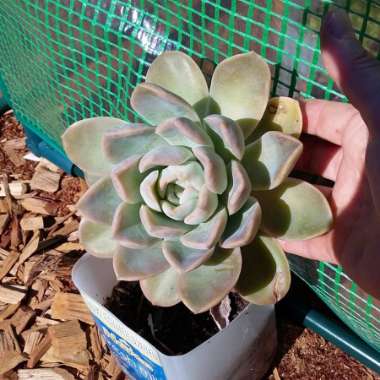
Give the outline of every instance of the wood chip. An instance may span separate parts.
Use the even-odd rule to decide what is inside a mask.
[[[0,214],[3,213],[8,213],[8,208],[6,200],[2,199],[0,199]]]
[[[42,216],[38,216],[32,217],[28,216],[30,217],[23,217],[20,222],[20,225],[23,231],[32,231],[42,229],[44,228],[44,221]]]
[[[96,326],[92,326],[90,330],[90,345],[94,358],[96,362],[99,362],[103,355],[104,349],[104,343],[102,339],[99,334],[98,330]]]
[[[94,323],[93,319],[87,307],[82,298],[79,294],[59,292],[55,296],[52,305],[51,310],[51,314],[52,318],[62,320],[75,320],[77,319],[88,324],[93,325]]]
[[[16,304],[20,302],[25,296],[27,291],[27,287],[22,285],[11,285],[7,284],[9,285],[0,285],[0,301],[3,302],[11,304]]]
[[[2,280],[8,273],[15,264],[19,258],[20,254],[18,252],[14,251],[13,251],[9,253],[5,260],[3,260],[0,264],[0,280]]]
[[[79,243],[67,242],[68,243],[64,243],[57,247],[56,248],[57,251],[64,253],[69,253],[73,251],[82,251],[84,250],[84,246],[83,245]]]
[[[20,203],[25,210],[33,212],[37,214],[46,215],[55,215],[57,211],[57,205],[55,202],[49,201],[43,199],[32,197],[28,198],[26,198],[20,201]]]
[[[24,345],[23,352],[29,355],[32,353],[36,346],[40,343],[44,336],[42,332],[37,330],[33,331],[34,330],[27,330],[29,331],[25,332],[27,334],[22,334],[23,338],[25,342]]]
[[[22,353],[16,352],[15,351],[11,352],[7,351],[9,352],[6,352],[0,353],[0,375],[2,375],[13,369],[19,365],[21,363],[27,360],[27,359]]]
[[[11,304],[7,305],[7,307],[0,312],[0,321],[2,321],[8,318],[14,314],[16,312],[20,305],[21,304],[17,303],[15,304]]]
[[[15,330],[17,335],[18,335],[24,330],[31,319],[35,316],[35,312],[30,308],[26,306],[21,306],[17,311],[12,317],[10,321]]]
[[[10,218],[9,214],[0,214],[0,235],[4,232],[8,225],[10,221]]]
[[[59,189],[59,185],[62,172],[58,171],[53,171],[46,165],[44,161],[41,161],[37,166],[33,175],[31,182],[31,188],[34,190],[38,189],[39,190],[43,190],[50,193],[54,193]]]
[[[87,343],[86,336],[79,324],[78,320],[73,320],[71,321],[63,322],[58,324],[54,326],[50,326],[48,329],[52,342],[53,347],[54,347],[57,354],[63,354],[69,351],[76,353],[81,351],[87,348]]]
[[[48,350],[51,346],[51,341],[50,334],[47,333],[37,346],[35,346],[34,350],[31,352],[29,360],[27,362],[27,368],[34,368],[41,358]]]
[[[21,369],[17,371],[18,379],[21,380],[75,380],[75,377],[71,373],[66,370],[62,368],[38,368],[34,369]]]
[[[16,181],[9,183],[9,191],[12,196],[17,198],[25,194],[28,190],[28,186],[25,182],[19,181]],[[5,197],[6,195],[4,184],[0,184],[0,197]]]
[[[5,352],[7,351],[14,352],[12,351],[21,352],[19,344],[17,339],[14,333],[13,328],[10,322],[11,321],[4,321],[0,323],[0,354]]]

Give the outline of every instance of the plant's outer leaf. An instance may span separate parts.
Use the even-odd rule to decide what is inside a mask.
[[[240,277],[235,288],[243,298],[249,302],[260,305],[269,304],[274,304],[284,297],[288,291],[290,286],[291,278],[288,261],[282,249],[276,240],[272,238],[258,235],[251,245],[242,248],[242,253],[243,263]]]
[[[157,192],[157,183],[159,176],[159,171],[155,170],[148,174],[141,183],[140,188],[140,193],[144,201],[150,208],[159,212],[161,211],[160,201]]]
[[[113,239],[111,227],[107,225],[93,222],[84,218],[82,218],[79,228],[79,237],[80,241],[88,252],[97,257],[106,258],[112,258],[116,250],[118,245],[116,241]]]
[[[198,114],[200,119],[202,120],[209,115],[214,114],[220,114],[220,108],[218,104],[209,95],[198,102],[194,104],[193,103],[193,108],[197,113]]]
[[[228,153],[239,160],[241,160],[243,156],[245,147],[244,135],[239,125],[231,119],[221,115],[210,115],[203,120],[207,125],[214,133],[212,135],[214,144],[216,147],[216,151],[221,154],[222,158],[226,156],[226,153],[223,151],[228,151]]]
[[[189,187],[197,190],[201,189],[205,182],[204,174],[203,170],[201,166],[198,162],[190,162],[185,164],[176,166],[169,166],[162,170],[158,183],[158,191],[159,195],[163,198],[167,187],[170,183],[174,183],[181,186],[185,189]]]
[[[113,218],[116,209],[122,201],[115,190],[112,181],[110,177],[104,177],[91,186],[81,198],[77,204],[77,207],[83,216],[91,221],[111,225]]]
[[[139,204],[133,204],[123,203],[117,208],[113,222],[112,227],[114,239],[116,239],[120,245],[127,247],[127,248],[138,249],[148,248],[158,241],[150,235],[149,236],[141,222],[139,212],[141,205]]]
[[[166,146],[154,148],[143,156],[139,164],[139,169],[141,173],[158,166],[180,165],[194,158],[193,154],[189,149],[179,146]]]
[[[219,249],[213,254],[209,260],[199,267],[187,273],[183,273],[179,276],[178,289],[182,302],[194,313],[200,313],[208,310],[220,302],[230,291],[235,285],[239,277],[241,270],[242,261],[240,249],[236,248],[235,250],[223,250]]]
[[[152,63],[149,68],[146,75],[146,82],[153,83],[173,93],[182,98],[190,104],[193,105],[208,95],[208,87],[205,79],[199,67],[189,56],[182,52],[178,51],[167,51],[158,56]]]
[[[169,119],[168,119],[161,123],[156,129],[156,134],[157,134],[167,141],[168,144],[176,146],[184,146],[192,148],[203,146],[213,147],[213,144],[205,129],[202,127],[200,123],[194,122],[184,117],[178,117]]]
[[[144,124],[138,123],[134,124],[130,124],[126,125],[122,128],[112,130],[106,133],[105,134],[102,142],[104,151],[109,160],[114,163],[118,163],[132,156],[139,155],[144,155],[152,149],[162,146],[168,146],[167,142],[155,133],[155,129]]]
[[[143,293],[146,298],[154,305],[165,307],[173,306],[181,301],[178,293],[177,287],[178,273],[172,268],[170,268],[165,271],[159,274],[145,279],[140,281],[140,286]]]
[[[262,213],[260,205],[254,197],[250,197],[246,203],[236,214],[229,218],[227,225],[220,242],[220,247],[227,249],[245,246],[249,244],[254,238],[259,230]]]
[[[80,168],[87,173],[103,176],[108,175],[112,167],[110,160],[105,156],[101,142],[104,134],[111,129],[120,126],[125,125],[124,121],[116,118],[108,117],[95,117],[81,120],[71,125],[62,136],[63,147],[70,160]]]
[[[326,232],[331,228],[333,221],[332,213],[329,205],[326,199],[318,189],[308,183],[298,179],[288,178],[279,186],[273,190],[262,192],[257,192],[253,194],[258,200],[262,208],[262,224],[260,228],[267,234],[286,240],[299,240],[313,238]]]
[[[226,209],[222,208],[211,218],[207,222],[199,224],[198,226],[191,231],[183,235],[180,239],[182,244],[190,248],[203,249],[212,249],[219,240],[222,235],[227,223],[227,214]]]
[[[246,171],[240,162],[232,160],[228,168],[229,175],[228,173],[230,188],[228,189],[227,200],[227,208],[229,215],[235,214],[245,203],[248,199],[252,188],[250,179]]]
[[[192,270],[196,268],[209,259],[215,249],[210,249],[202,250],[191,248],[185,246],[178,240],[173,240],[171,241],[165,241],[163,244],[163,253],[167,260],[174,269],[179,272],[187,272]]]
[[[197,200],[193,197],[190,201],[178,205],[174,205],[171,203],[167,201],[162,201],[161,204],[162,209],[165,214],[171,219],[178,221],[184,221],[184,220],[193,210],[196,205]]]
[[[154,211],[150,209],[146,205],[142,205],[140,209],[140,217],[143,225],[148,234],[154,237],[162,239],[169,239],[181,236],[186,233],[192,229],[192,227],[181,222],[175,221],[170,219],[163,214]]]
[[[131,94],[131,98],[130,100],[132,108],[142,116],[146,121],[152,125],[157,125],[170,118],[177,117],[185,117],[190,120],[199,122],[199,118],[195,110],[185,100],[157,85],[145,82],[138,85]]]
[[[271,131],[266,133],[259,139],[247,146],[245,152],[242,163],[250,178],[253,191],[274,189],[282,183],[294,167],[302,152],[303,145],[300,141],[292,137],[279,132],[275,132]]]
[[[258,139],[265,133],[269,131],[278,131],[290,135],[295,138],[299,138],[302,131],[302,112],[298,101],[288,97],[280,96],[282,97],[275,97],[270,99],[263,117],[249,138],[250,142]]]
[[[141,280],[155,275],[161,273],[170,267],[162,252],[162,242],[161,240],[148,248],[135,250],[133,249],[120,246],[119,247],[113,259],[113,263],[114,271],[119,282],[120,281],[132,281]]]
[[[121,162],[121,163],[115,166],[114,167],[111,173],[111,177],[115,188],[121,199],[129,203],[133,204],[141,202],[142,198],[140,194],[140,185],[145,176],[139,172],[138,167],[140,159],[140,156],[134,155]]]
[[[218,196],[213,192],[209,191],[206,185],[203,185],[196,200],[196,204],[191,213],[188,214],[184,220],[185,224],[197,225],[206,221],[213,215],[218,206]]]
[[[193,148],[193,152],[195,156],[199,161],[202,165],[204,169],[204,175],[205,183],[208,189],[212,192],[219,194],[223,193],[227,187],[227,174],[225,164],[223,160],[212,148],[208,147],[199,147],[197,148]]]
[[[271,77],[269,67],[265,61],[260,56],[253,52],[243,54],[239,54],[224,60],[217,66],[214,72],[211,83],[210,92],[211,97],[217,102],[221,109],[221,114],[235,121],[243,121],[245,126],[244,130],[246,137],[250,134],[264,114],[269,97]]]
[[[91,174],[87,172],[85,172],[84,175],[85,180],[87,184],[89,187],[96,183],[102,176]]]

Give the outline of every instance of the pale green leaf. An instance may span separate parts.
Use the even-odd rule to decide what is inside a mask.
[[[207,249],[203,250],[191,248],[185,246],[178,240],[173,240],[171,241],[165,241],[163,244],[163,251],[164,255],[170,264],[176,271],[181,272],[187,272],[192,270],[196,268],[209,259],[215,249]]]
[[[221,115],[211,115],[203,119],[211,132],[210,134],[213,140],[217,153],[223,157],[228,159],[232,156],[239,160],[243,157],[245,146],[244,135],[239,125],[231,119]]]
[[[257,233],[260,226],[262,213],[261,208],[257,200],[250,196],[244,206],[235,214],[228,219],[227,225],[220,242],[220,247],[227,249],[241,247],[247,245],[253,240]]]
[[[162,239],[168,239],[178,237],[191,230],[192,227],[181,222],[169,219],[168,217],[163,214],[156,212],[152,210],[146,205],[142,205],[140,211],[140,217],[143,225],[148,234],[154,237]]]
[[[118,194],[116,192],[110,177],[104,177],[99,180],[87,190],[78,202],[77,207],[83,216],[91,221],[111,225],[116,209],[122,201]]]
[[[79,228],[79,240],[83,245],[86,251],[95,256],[103,258],[112,258],[116,250],[118,245],[116,241],[113,239],[111,227],[107,225],[93,222],[84,218],[82,218]]]
[[[212,307],[219,303],[231,290],[235,285],[239,277],[241,270],[242,261],[240,249],[230,250],[223,250],[218,248],[208,261],[194,270],[180,274],[178,284],[179,293],[183,303],[194,313],[199,313],[207,311]]]
[[[165,307],[175,306],[174,305],[180,302],[180,299],[177,288],[178,276],[177,272],[172,268],[170,268],[159,274],[145,279],[140,281],[140,286],[143,293],[146,298],[154,305]]]
[[[199,161],[202,165],[204,170],[204,177],[205,183],[207,187],[210,191],[218,194],[222,194],[226,190],[227,186],[227,173],[225,164],[222,158],[215,152],[213,148],[207,147],[198,147],[192,149],[195,156]]]
[[[268,190],[273,189],[281,184],[288,176],[294,167],[302,152],[303,146],[300,141],[292,137],[279,132],[275,132],[271,131],[266,133],[259,139],[247,146],[242,162],[251,181],[252,191],[261,190]]]
[[[181,236],[181,240],[182,244],[190,248],[203,249],[210,249],[215,246],[221,237],[223,233],[226,226],[227,220],[227,214],[226,209],[222,208],[211,218],[206,222],[200,224],[195,228],[191,231]]]
[[[130,101],[133,109],[137,112],[149,123],[153,125],[157,125],[170,118],[177,117],[184,117],[193,121],[199,121],[199,118],[195,110],[185,100],[171,92],[155,84],[145,82],[137,86],[132,93]]]
[[[160,212],[161,210],[159,197],[157,193],[157,183],[159,175],[159,171],[155,170],[148,174],[145,178],[141,183],[140,188],[140,193],[145,203],[152,209]]]
[[[211,83],[210,92],[211,97],[218,103],[221,109],[221,114],[233,120],[243,121],[251,126],[246,134],[248,135],[254,128],[262,117],[265,111],[269,97],[271,77],[269,67],[265,61],[257,54],[253,52],[239,54],[226,59],[217,66],[214,72]]]
[[[272,236],[287,240],[299,240],[313,238],[326,232],[331,228],[333,220],[332,213],[328,202],[321,192],[315,187],[308,183],[298,179],[289,178],[274,190],[254,192],[254,196],[258,199],[263,212],[261,229],[266,233]]]
[[[248,199],[252,189],[250,180],[246,171],[239,161],[232,160],[228,168],[228,176],[230,185],[228,189],[227,200],[227,208],[229,215],[235,214],[245,203]]]
[[[167,51],[158,56],[152,63],[149,68],[146,75],[146,81],[160,86],[182,98],[192,105],[195,103],[208,96],[208,87],[205,79],[199,67],[189,56],[182,52],[178,51]]]
[[[260,305],[273,304],[277,302],[285,296],[288,291],[290,286],[291,278],[288,261],[282,249],[276,240],[272,238],[258,235],[250,245],[242,248],[242,257],[243,261],[242,270],[237,284],[236,289],[243,298],[249,302]]]
[[[115,188],[121,199],[127,202],[132,204],[136,203],[141,202],[142,199],[139,191],[140,185],[145,176],[139,172],[138,167],[140,159],[140,156],[134,155],[121,162],[121,163],[113,167],[111,174],[112,181]]]
[[[165,258],[162,252],[162,242],[160,239],[156,244],[144,249],[133,249],[120,246],[119,247],[113,259],[113,263],[114,271],[119,282],[120,281],[132,281],[141,280],[163,272],[168,269],[170,265]]]
[[[182,117],[174,118],[166,120],[159,125],[156,129],[156,133],[164,139],[171,145],[178,146],[184,146],[192,148],[203,146],[208,146],[212,148],[213,144],[205,129],[201,125],[199,122],[194,122],[186,118]]]
[[[136,249],[148,248],[158,241],[156,239],[149,235],[146,231],[141,222],[139,212],[141,205],[135,204],[122,203],[117,209],[114,218],[112,226],[113,234],[114,239],[118,241],[119,244],[129,248]]]
[[[132,156],[139,155],[143,155],[150,151],[151,149],[164,146],[169,146],[166,141],[156,134],[154,133],[155,129],[149,126],[137,123],[127,125],[121,128],[110,131],[105,134],[103,140],[103,148],[108,158],[114,163],[118,163]]]

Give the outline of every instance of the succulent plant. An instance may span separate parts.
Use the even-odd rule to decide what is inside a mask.
[[[153,61],[146,75],[146,81],[135,88],[131,96],[131,105],[146,123],[130,123],[113,117],[99,117],[82,120],[70,126],[63,136],[63,145],[70,159],[85,172],[90,187],[77,205],[81,213],[80,238],[88,252],[99,257],[112,258],[118,280],[139,281],[144,294],[154,305],[171,306],[181,301],[194,313],[206,311],[218,303],[233,289],[249,302],[260,304],[274,303],[285,295],[290,285],[289,266],[285,255],[276,239],[306,239],[325,233],[332,225],[332,215],[328,203],[320,191],[306,182],[288,177],[302,151],[302,143],[298,140],[302,127],[302,117],[298,101],[285,97],[270,98],[270,69],[261,57],[252,52],[225,59],[216,68],[209,88],[200,69],[190,57],[181,52],[164,52]]]

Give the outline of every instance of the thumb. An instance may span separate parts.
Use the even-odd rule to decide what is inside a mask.
[[[325,66],[332,77],[337,84],[349,99],[352,104],[358,109],[369,128],[371,133],[375,132],[380,121],[378,108],[380,103],[380,62],[371,56],[360,44],[356,37],[347,13],[339,9],[335,9],[328,12],[323,21],[321,29],[321,35],[322,55]]]

